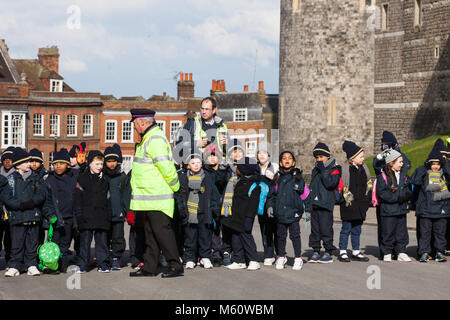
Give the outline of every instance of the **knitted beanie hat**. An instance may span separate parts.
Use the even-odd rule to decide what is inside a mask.
[[[315,157],[319,155],[324,155],[322,156],[330,157],[331,155],[330,151],[328,147],[325,143],[320,142],[314,147],[313,152],[313,156]]]
[[[26,162],[29,162],[31,158],[28,152],[25,150],[19,147],[16,147],[12,155],[12,158],[13,166],[17,166]]]
[[[1,159],[2,163],[5,159],[12,159],[12,156],[15,149],[16,148],[11,146],[9,147],[2,153]]]
[[[345,140],[342,146],[344,152],[346,153],[347,159],[349,159],[349,160],[354,158],[358,155],[363,151],[363,149],[355,144],[354,142]]]
[[[69,153],[66,148],[62,148],[54,154],[53,164],[54,164],[59,162],[68,164],[70,167],[70,157]]]
[[[36,161],[42,163],[43,163],[43,161],[42,152],[40,151],[36,148],[30,150],[29,154],[31,157],[30,161]]]
[[[120,146],[117,144],[112,145],[114,146],[109,146],[105,149],[104,153],[105,161],[112,160],[116,160],[117,162],[121,162],[122,156],[122,154]]]

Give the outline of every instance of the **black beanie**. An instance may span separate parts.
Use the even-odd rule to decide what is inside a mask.
[[[56,152],[54,155],[53,164],[60,162],[68,164],[70,167],[70,156],[68,151],[64,148],[60,149],[62,150]]]
[[[19,147],[16,147],[14,151],[12,157],[13,166],[17,166],[23,163],[30,161],[31,158],[28,152],[25,150]]]
[[[31,156],[31,160],[29,161],[36,161],[42,163],[43,163],[43,161],[42,152],[37,149],[38,148],[33,148],[35,149],[30,150],[29,155]]]
[[[98,150],[91,150],[93,151],[89,151],[87,158],[87,163],[88,165],[93,161],[95,157],[100,157],[104,158],[104,156],[102,152]]]
[[[112,145],[114,146],[108,147],[106,148],[104,153],[105,161],[110,160],[116,160],[117,162],[121,162],[122,156],[122,154],[120,146],[117,144]]]
[[[256,159],[251,158],[247,157],[244,157],[238,161],[237,168],[244,176],[247,176],[256,175],[260,173],[260,169],[258,164],[257,163]]]
[[[347,155],[347,159],[352,159],[354,158],[363,151],[363,149],[355,144],[354,142],[345,140],[342,146],[343,150],[346,154]]]
[[[388,131],[383,131],[382,136],[382,137],[381,141],[386,144],[392,146],[397,144],[398,143],[396,138],[392,132]]]
[[[5,159],[11,159],[11,161],[13,157],[12,156],[15,149],[16,148],[11,146],[9,147],[2,153],[1,159],[2,163]]]
[[[319,155],[324,155],[322,156],[330,157],[331,155],[330,151],[328,147],[325,143],[320,142],[314,147],[313,152],[313,156],[315,157]]]

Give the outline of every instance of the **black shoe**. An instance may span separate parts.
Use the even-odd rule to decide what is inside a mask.
[[[221,267],[223,262],[222,261],[221,259],[213,259],[213,267]]]
[[[351,261],[347,254],[346,253],[342,253],[344,254],[340,254],[338,257],[338,260],[342,262],[349,262]],[[347,257],[344,257],[345,256]]]
[[[50,274],[55,275],[60,274],[60,270],[59,269],[57,270],[53,270],[46,268],[43,271],[44,274]]]
[[[139,270],[135,272],[130,272],[130,277],[154,277],[158,275],[159,274],[155,273],[148,272],[142,269]]]
[[[352,255],[351,259],[354,261],[368,262],[369,260],[369,258],[365,256],[361,253],[357,254],[359,255]]]
[[[183,269],[177,270],[173,268],[170,268],[162,274],[162,278],[169,278],[183,276],[184,274],[184,273]]]

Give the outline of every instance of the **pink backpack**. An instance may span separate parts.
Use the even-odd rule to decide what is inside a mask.
[[[379,200],[376,194],[376,186],[377,180],[376,178],[373,184],[372,193],[372,205],[375,207],[379,205]],[[382,176],[386,184],[387,184],[387,180],[386,176],[384,172],[381,172]]]

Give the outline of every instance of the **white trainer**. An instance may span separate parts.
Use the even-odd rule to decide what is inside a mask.
[[[301,257],[299,258],[295,258],[294,260],[294,264],[292,269],[295,270],[301,270],[303,266],[303,261]]]
[[[412,261],[410,257],[405,253],[400,253],[398,256],[397,260],[400,262],[410,262]]]
[[[227,266],[224,266],[227,268],[231,270],[245,269],[246,268],[246,264],[244,263],[239,263],[233,262],[233,263]]]
[[[39,270],[35,267],[37,266],[31,266],[28,268],[27,275],[34,276],[39,276],[40,274]]]
[[[276,261],[276,269],[279,269],[280,270],[284,268],[287,261],[287,259],[284,255],[284,257],[278,257],[278,259]]]
[[[209,258],[202,258],[200,261],[200,265],[204,267],[205,269],[209,269],[213,268],[213,266]]]
[[[194,269],[196,265],[193,261],[188,261],[185,266],[186,269]]]
[[[392,255],[390,254],[386,254],[385,256],[384,254],[383,261],[386,262],[391,262],[392,260]]]
[[[246,270],[253,271],[260,269],[260,264],[258,262],[254,261],[250,261],[248,266]]]
[[[6,271],[4,275],[7,277],[12,277],[19,276],[20,274],[19,270],[18,270],[14,268],[8,268],[8,270]]]
[[[275,258],[265,258],[264,261],[264,265],[267,266],[272,266],[275,261]]]

